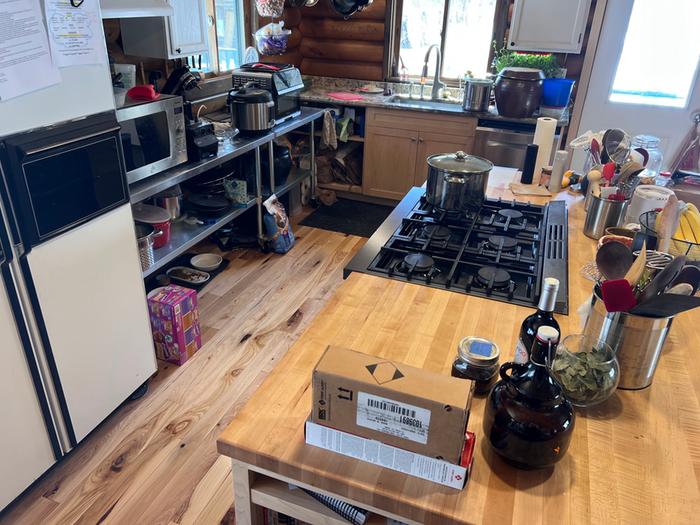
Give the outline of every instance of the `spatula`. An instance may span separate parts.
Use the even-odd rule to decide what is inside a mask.
[[[674,279],[678,276],[686,261],[686,256],[677,256],[662,270],[656,274],[656,275],[648,285],[644,289],[638,298],[638,302],[640,305],[650,300],[654,297],[662,293]]]
[[[659,318],[664,317],[671,317],[695,308],[700,307],[700,297],[665,294],[655,296],[651,299],[632,308],[629,313],[642,316]]]
[[[636,306],[637,302],[632,288],[626,280],[621,279],[615,280],[607,280],[601,284],[602,299],[608,312],[627,312]]]
[[[700,268],[692,265],[688,265],[683,267],[679,274],[676,277],[670,285],[673,286],[684,283],[691,285],[693,290],[691,294],[692,295],[696,294],[700,288]]]

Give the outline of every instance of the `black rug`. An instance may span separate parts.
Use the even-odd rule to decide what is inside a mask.
[[[379,227],[392,211],[392,207],[346,199],[340,199],[331,206],[322,206],[299,223],[306,226],[369,238]]]

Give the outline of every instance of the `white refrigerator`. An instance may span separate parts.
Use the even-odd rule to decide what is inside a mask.
[[[62,82],[17,98],[0,101],[0,396],[0,422],[0,512],[43,473],[78,444],[157,370],[128,192],[105,48],[103,64],[60,68]]]

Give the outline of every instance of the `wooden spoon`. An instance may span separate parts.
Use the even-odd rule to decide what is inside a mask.
[[[643,274],[646,266],[646,241],[644,241],[639,255],[629,269],[624,278],[628,281],[633,288],[637,285]]]
[[[596,265],[605,278],[609,280],[617,280],[624,279],[634,262],[631,250],[625,245],[619,242],[614,241],[605,244],[600,247],[596,254]]]

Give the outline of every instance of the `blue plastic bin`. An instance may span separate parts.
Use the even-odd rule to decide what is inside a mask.
[[[543,92],[542,105],[550,107],[564,107],[568,105],[575,81],[570,79],[548,78],[543,81]]]

